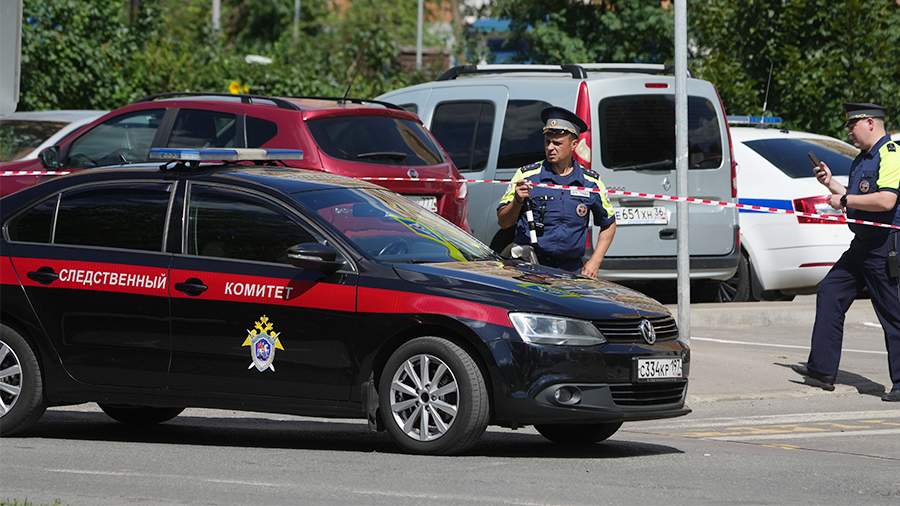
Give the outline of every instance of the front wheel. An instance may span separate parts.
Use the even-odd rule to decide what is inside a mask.
[[[585,424],[547,424],[535,425],[535,429],[544,437],[556,443],[563,444],[586,443],[593,443],[603,441],[607,439],[617,432],[622,425],[622,422],[611,422],[609,423]]]
[[[408,342],[396,350],[386,363],[379,382],[379,406],[382,420],[394,440],[407,451],[425,454],[453,454],[462,452],[474,445],[484,431],[489,420],[489,398],[484,378],[473,358],[465,350],[448,340],[436,337],[421,337]]]
[[[42,374],[34,351],[29,343],[20,334],[8,327],[0,324],[0,434],[6,436],[25,431],[33,425],[45,411],[46,407],[43,396]]]
[[[180,407],[173,407],[175,408],[111,404],[99,403],[99,407],[109,416],[117,421],[129,425],[142,426],[153,425],[167,421],[179,415],[185,409]]]

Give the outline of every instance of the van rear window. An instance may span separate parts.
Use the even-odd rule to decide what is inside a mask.
[[[351,116],[329,117],[310,120],[308,126],[320,148],[331,157],[360,162],[392,165],[415,166],[437,165],[444,162],[443,158],[432,137],[419,123],[411,120],[376,115],[370,116]]]
[[[629,95],[606,98],[599,103],[600,150],[602,166],[614,170],[675,170],[675,100],[673,95]],[[689,169],[707,169],[721,167],[723,158],[721,124],[713,104],[704,98],[691,96],[688,100],[688,125]]]
[[[812,151],[817,157],[828,165],[834,176],[848,176],[851,163],[858,153],[856,149],[849,145],[836,140],[824,139],[763,139],[744,142],[746,146],[759,154],[789,177],[794,178],[813,177],[808,152]]]

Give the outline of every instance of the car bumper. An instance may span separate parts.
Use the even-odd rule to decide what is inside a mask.
[[[583,348],[541,345],[504,341],[503,345],[493,347],[495,355],[501,365],[494,381],[494,423],[513,427],[545,423],[593,423],[655,419],[683,416],[691,412],[685,405],[690,363],[690,351],[687,345],[676,339],[651,345],[615,343]],[[636,381],[636,361],[638,357],[682,358],[683,378],[642,382]],[[555,394],[561,388],[578,394],[578,402],[567,404],[558,400]]]
[[[598,277],[609,280],[654,280],[677,279],[677,257],[605,257]],[[692,256],[690,260],[690,279],[708,279],[727,280],[734,276],[738,266],[739,251],[734,251],[728,255],[718,256]]]

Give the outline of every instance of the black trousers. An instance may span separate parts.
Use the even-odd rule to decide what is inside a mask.
[[[900,389],[900,297],[898,279],[890,277],[887,262],[888,253],[897,247],[900,233],[892,232],[872,241],[854,238],[849,249],[844,253],[819,285],[817,293],[816,315],[808,364],[809,369],[828,375],[837,375],[841,352],[845,314],[863,286],[868,289],[875,312],[884,330],[890,376],[894,389]]]

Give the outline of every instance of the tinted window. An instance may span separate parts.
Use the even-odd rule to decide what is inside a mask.
[[[246,119],[246,126],[247,148],[258,148],[277,135],[277,127],[276,123],[248,116]]]
[[[673,95],[630,95],[603,99],[599,105],[601,156],[603,166],[613,169],[642,169],[675,170],[675,104]],[[688,129],[689,169],[718,168],[722,163],[722,149],[719,117],[712,103],[702,97],[688,97]]]
[[[547,102],[532,100],[510,100],[507,107],[500,144],[497,168],[517,168],[544,159],[544,140],[542,130],[543,124],[540,118],[540,114],[543,109],[551,105]]]
[[[97,126],[83,135],[73,143],[68,153],[67,165],[78,168],[124,163],[146,161],[148,152],[165,111],[164,109],[156,109],[127,114],[113,118]]]
[[[764,139],[744,142],[746,146],[752,149],[791,178],[813,177],[808,152],[812,151],[817,157],[828,165],[834,175],[845,176],[849,174],[850,164],[857,155],[859,151],[849,145],[837,140],[801,139]]]
[[[170,199],[170,184],[134,183],[91,188],[64,192],[60,201],[53,244],[79,245],[153,251],[162,251],[165,221]]]
[[[264,199],[237,191],[194,185],[191,191],[191,201],[189,206],[187,253],[192,255],[278,263],[286,263],[286,250],[295,244],[317,241],[312,235],[300,226],[280,207]]]
[[[62,122],[9,120],[0,120],[0,162],[4,162],[18,159],[27,155],[54,134],[67,124]]]
[[[7,226],[7,233],[10,240],[15,241],[43,243],[50,243],[53,218],[59,196],[54,196],[29,209],[10,220]]]
[[[309,127],[318,145],[330,156],[341,159],[372,163],[412,166],[435,165],[443,162],[440,152],[425,129],[418,123],[412,120],[394,118],[386,116],[345,116],[316,119],[308,122]]]
[[[167,146],[187,148],[194,147],[200,148],[207,147],[239,147],[243,144],[237,140],[237,115],[205,110],[183,109],[179,111],[172,129]]]
[[[445,102],[436,107],[432,121],[431,131],[448,152],[457,167],[461,171],[477,171],[482,170],[486,167],[489,154],[491,137],[493,129],[494,107],[493,103],[485,101],[476,102]]]

